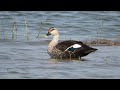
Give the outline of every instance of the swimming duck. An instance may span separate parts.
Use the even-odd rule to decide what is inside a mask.
[[[59,33],[57,29],[57,28],[52,27],[48,29],[48,34],[47,32],[46,36],[52,35],[53,36],[53,40],[49,43],[48,48],[48,54],[52,57],[50,58],[57,59],[71,59],[69,60],[76,59],[81,59],[81,57],[83,57],[91,53],[92,52],[94,52],[98,49],[94,48],[93,48],[89,46],[84,44],[80,41],[73,40],[69,40],[63,41],[58,43],[59,37]]]

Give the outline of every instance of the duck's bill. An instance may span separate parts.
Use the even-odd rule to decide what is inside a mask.
[[[45,35],[44,37],[47,38],[49,36]]]
[[[44,36],[46,38],[51,35],[49,32]]]
[[[45,35],[47,36],[51,35],[49,32]]]

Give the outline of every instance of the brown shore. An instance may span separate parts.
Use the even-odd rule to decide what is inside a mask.
[[[87,41],[83,41],[84,44],[95,46],[120,46],[120,41],[115,41],[104,39],[94,39],[96,40]]]

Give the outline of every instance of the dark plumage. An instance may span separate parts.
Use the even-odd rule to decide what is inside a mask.
[[[69,60],[76,58],[80,58],[85,56],[92,52],[96,51],[98,49],[94,48],[93,48],[85,44],[80,41],[71,40],[67,40],[59,43],[58,44],[59,34],[56,28],[50,28],[48,31],[47,36],[51,35],[54,36],[53,40],[51,41],[48,47],[48,54],[52,57],[50,58],[61,59],[71,59]]]
[[[72,54],[73,56],[74,54],[74,58],[77,58],[85,56],[92,52],[96,51],[98,49],[96,49],[84,44],[80,41],[70,40],[66,40],[68,41],[65,41],[58,43],[55,47],[63,52],[67,52],[65,54],[68,54],[68,52]],[[82,46],[79,48],[74,48],[76,49],[69,51],[71,50],[65,51],[68,47],[69,47],[75,44],[78,44]],[[66,56],[67,56],[68,55],[66,55]]]

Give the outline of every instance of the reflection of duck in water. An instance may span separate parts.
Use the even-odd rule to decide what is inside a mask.
[[[67,40],[59,43],[58,44],[59,34],[57,29],[52,27],[52,28],[49,29],[47,34],[45,35],[47,36],[51,35],[53,36],[53,40],[49,43],[48,50],[48,54],[52,57],[50,58],[57,59],[77,59],[75,58],[81,59],[81,57],[85,56],[92,52],[96,51],[97,49],[90,47],[89,46],[84,44],[80,41],[71,40]]]

